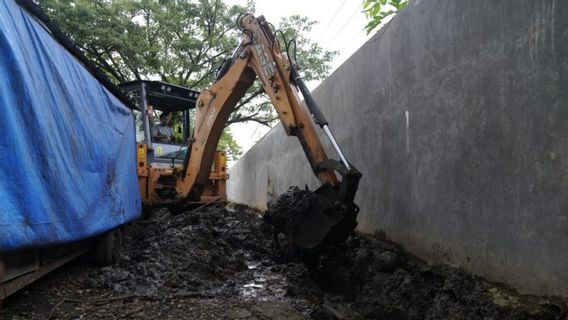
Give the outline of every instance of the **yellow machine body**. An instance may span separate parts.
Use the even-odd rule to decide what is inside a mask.
[[[159,190],[162,190],[175,187],[175,185],[164,184],[163,181],[173,181],[180,176],[183,169],[181,165],[169,166],[148,163],[148,152],[146,144],[137,143],[137,171],[140,195],[144,206],[166,205],[180,203],[174,198],[169,198],[161,196]],[[206,204],[216,202],[226,203],[227,199],[226,188],[226,182],[229,177],[227,170],[227,160],[225,151],[216,151],[212,168],[209,178],[209,183],[204,189],[198,200],[187,201],[182,204],[195,205]]]

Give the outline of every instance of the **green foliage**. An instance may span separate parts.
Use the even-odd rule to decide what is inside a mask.
[[[234,22],[239,14],[251,8],[225,5],[222,1],[210,1],[202,0],[198,2],[180,1],[159,1],[53,0],[37,0],[47,12],[87,55],[92,60],[116,82],[123,82],[138,79],[157,79],[174,84],[199,89],[206,88],[212,81],[214,73],[224,57],[230,54],[238,43],[238,39]]]
[[[384,19],[399,12],[407,6],[410,0],[365,0],[363,3],[363,8],[366,15],[369,21],[365,27],[368,34],[381,25]]]
[[[224,150],[227,154],[229,160],[235,161],[242,155],[242,150],[239,145],[235,141],[229,128],[225,128],[220,139],[217,149],[220,150]]]

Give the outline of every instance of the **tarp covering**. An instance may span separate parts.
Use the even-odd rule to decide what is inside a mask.
[[[0,7],[0,251],[68,242],[96,235],[132,220],[140,215],[140,198],[137,184],[134,123],[131,111],[104,87],[30,15],[12,0],[2,0]]]

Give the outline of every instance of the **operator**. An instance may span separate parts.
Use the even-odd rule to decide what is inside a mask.
[[[166,142],[170,141],[175,142],[175,137],[173,133],[172,127],[168,125],[169,117],[169,113],[164,112],[160,116],[160,123],[156,125],[152,129],[152,139],[157,142]]]

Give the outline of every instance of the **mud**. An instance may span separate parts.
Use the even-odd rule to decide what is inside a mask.
[[[232,209],[210,208],[173,215],[165,209],[156,210],[145,220],[137,221],[123,230],[121,262],[109,267],[94,267],[87,257],[62,268],[5,301],[0,319],[284,319],[565,319],[564,304],[548,298],[523,296],[470,275],[462,270],[438,266],[430,266],[406,254],[400,247],[373,236],[352,236],[343,245],[313,250],[297,250],[292,257],[289,251],[275,245],[273,227],[264,222],[256,211],[238,205]]]
[[[431,266],[407,255],[397,246],[373,237],[351,237],[344,245],[325,250],[309,265],[313,279],[325,292],[341,296],[331,301],[344,311],[348,319],[521,319],[565,319],[563,302],[540,297],[522,296],[473,276],[462,270],[443,266]],[[514,305],[505,303],[499,306],[495,298],[498,292],[514,300],[524,299],[524,303]]]
[[[272,201],[268,202],[268,211],[262,216],[266,221],[275,228],[277,232],[287,233],[303,221],[315,205],[317,199],[315,194],[306,189],[303,190],[297,187],[290,187],[288,191]]]

